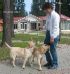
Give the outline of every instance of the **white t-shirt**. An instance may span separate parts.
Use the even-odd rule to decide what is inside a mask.
[[[50,31],[50,36],[53,36],[55,39],[59,34],[59,29],[60,17],[58,13],[53,10],[50,15],[47,15],[46,24],[46,30]]]

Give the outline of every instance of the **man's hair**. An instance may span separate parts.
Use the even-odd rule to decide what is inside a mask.
[[[47,2],[46,1],[42,7],[42,10],[51,9],[49,8],[53,9],[53,7],[52,3]]]

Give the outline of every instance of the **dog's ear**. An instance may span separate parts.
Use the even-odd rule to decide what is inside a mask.
[[[49,49],[50,47],[50,43],[44,45],[47,46]]]

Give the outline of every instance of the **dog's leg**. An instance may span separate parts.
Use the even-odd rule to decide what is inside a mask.
[[[32,61],[33,63],[34,61],[35,56],[31,57],[33,58]]]
[[[15,56],[12,60],[13,67],[17,66],[15,64]]]
[[[43,60],[42,56],[40,62],[42,65],[42,58]]]
[[[32,68],[33,65],[33,57],[32,55],[29,59],[29,63]]]
[[[24,60],[22,68],[24,69],[27,61],[28,59],[28,57],[24,58]]]
[[[39,70],[41,71],[42,70],[41,63],[41,56],[39,56],[38,59]]]
[[[17,66],[15,64],[16,54],[11,52],[10,51],[10,55],[13,67]]]

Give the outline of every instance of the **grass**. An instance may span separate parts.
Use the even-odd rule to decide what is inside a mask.
[[[23,48],[28,46],[28,43],[26,42],[18,42],[20,43],[15,42],[14,44],[13,42],[13,46],[18,47],[22,47]]]
[[[18,34],[14,36],[16,37],[12,39],[15,40],[27,41],[31,40],[31,36],[33,39],[33,40],[38,41],[44,41],[45,36],[39,36],[35,35],[23,34]],[[70,44],[70,38],[63,38],[63,36],[65,36],[70,37],[69,35],[65,35],[63,34],[61,38],[61,41],[58,43],[63,44]]]
[[[5,47],[1,48],[0,49],[0,60],[5,60],[10,58],[9,53],[9,49]]]
[[[27,41],[31,40],[31,38],[36,41],[43,41],[44,40],[44,36],[31,35],[27,34],[16,34],[14,38],[11,39],[16,40]]]
[[[0,32],[0,41],[2,38],[2,32]]]
[[[66,44],[70,45],[70,39],[68,38],[61,38],[60,42],[58,43],[62,44]]]
[[[11,39],[14,40],[21,40],[23,42],[13,42],[13,46],[22,47],[27,47],[28,46],[27,42],[24,41],[28,41],[31,40],[31,36],[32,37],[34,41],[42,41],[40,42],[44,41],[44,38],[46,37],[42,36],[33,35],[25,34],[16,34],[14,38]],[[9,49],[5,47],[1,48],[0,49],[0,60],[10,59],[8,58],[10,58],[9,53]],[[63,44],[69,44],[70,46],[70,39],[69,38],[65,38],[61,37],[61,41],[58,43]],[[0,40],[2,37],[2,33],[0,33]],[[64,36],[70,36],[70,35],[61,35]],[[42,33],[41,32],[41,34],[42,34]]]
[[[61,34],[62,36],[66,36],[70,37],[70,34]]]
[[[25,34],[15,34],[15,37],[11,39],[13,40],[16,40],[27,41],[31,40],[31,36],[33,40],[36,41],[44,41],[44,40],[45,37],[44,32],[38,32],[40,33],[39,36],[35,35]],[[70,37],[70,34],[62,34],[61,37],[62,35],[60,43],[63,44],[70,44],[70,39],[66,38],[63,38],[63,36],[68,37]],[[2,31],[0,34],[0,41],[2,38]],[[41,35],[41,36],[40,37],[40,35]],[[42,37],[42,35],[43,35],[43,36]],[[19,45],[18,44],[18,46],[19,46]]]

